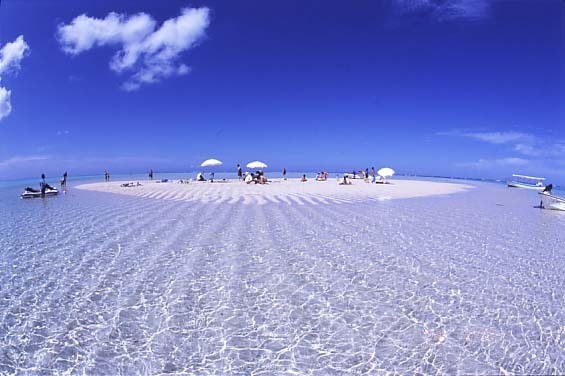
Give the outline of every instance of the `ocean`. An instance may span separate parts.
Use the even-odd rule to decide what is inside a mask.
[[[71,180],[66,194],[43,199],[21,200],[21,184],[5,184],[0,190],[0,374],[86,373],[99,375],[166,374],[371,374],[375,373],[422,374],[565,374],[564,336],[565,308],[565,249],[564,245],[565,213],[538,209],[537,193],[490,183],[472,182],[474,189],[450,195],[351,203],[242,205],[229,203],[179,202],[74,189],[79,180]]]

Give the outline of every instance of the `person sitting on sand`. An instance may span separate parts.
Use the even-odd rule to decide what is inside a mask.
[[[200,171],[197,175],[197,176],[196,180],[199,181],[206,181],[206,180],[201,172]]]
[[[347,177],[347,175],[344,175],[343,178],[342,182],[339,183],[339,185],[352,185],[352,183]]]
[[[255,180],[253,174],[252,174],[248,172],[247,171],[245,177],[244,182],[248,184],[252,183]]]
[[[306,174],[303,174],[301,180],[299,181],[303,182],[307,182]]]
[[[260,184],[264,184],[267,183],[267,180],[262,170],[258,170],[256,176],[256,183]]]

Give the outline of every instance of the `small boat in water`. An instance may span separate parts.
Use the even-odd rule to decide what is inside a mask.
[[[43,197],[41,190],[38,190],[30,187],[26,187],[21,195],[21,198],[25,199],[26,198],[32,198]],[[58,190],[55,188],[50,186],[44,191],[44,196],[53,196],[58,194]]]
[[[541,197],[541,201],[540,206],[542,208],[556,210],[560,210],[565,211],[565,198],[553,195],[551,191],[552,191],[552,184],[545,187],[543,191],[538,193]]]
[[[513,174],[512,176],[512,180],[507,181],[507,186],[510,187],[517,188],[530,189],[540,191],[544,190],[546,186],[542,183],[546,178],[527,176],[523,175]]]

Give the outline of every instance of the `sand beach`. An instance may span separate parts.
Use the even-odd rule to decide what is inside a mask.
[[[367,183],[360,179],[352,179],[352,185],[340,185],[338,179],[329,179],[325,181],[317,181],[313,179],[303,182],[298,179],[275,179],[266,184],[249,184],[233,179],[221,181],[207,182],[192,181],[187,184],[180,183],[178,179],[164,183],[153,181],[134,182],[132,187],[124,187],[129,181],[102,182],[79,185],[77,189],[111,193],[158,199],[189,202],[194,201],[220,203],[225,202],[235,204],[239,203],[249,205],[263,205],[267,203],[279,203],[303,205],[307,203],[313,204],[346,203],[370,200],[384,200],[441,195],[462,192],[473,187],[462,183],[437,182],[417,180],[395,180],[387,184],[377,184]]]

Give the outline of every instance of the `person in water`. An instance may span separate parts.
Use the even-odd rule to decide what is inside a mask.
[[[61,188],[64,189],[66,188],[67,174],[67,172],[65,171],[61,180]]]
[[[148,175],[151,181],[152,179],[153,181],[153,171],[154,170],[150,169]]]
[[[41,176],[40,189],[42,196],[45,195],[45,192],[47,188],[47,184],[45,180],[45,174],[42,174]]]
[[[42,174],[41,177],[42,179],[40,183],[40,190],[42,195],[45,195],[46,191],[49,190],[54,190],[55,188],[51,186],[46,182],[45,178],[45,174]]]
[[[286,180],[286,172],[287,174],[286,168],[283,168],[282,174],[283,180]]]

